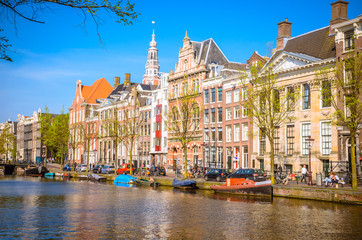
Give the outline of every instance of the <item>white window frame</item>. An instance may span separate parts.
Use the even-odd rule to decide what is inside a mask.
[[[242,126],[242,141],[247,141],[248,139],[248,123],[243,123]]]
[[[310,136],[311,136],[311,122],[303,122],[302,121],[300,130],[300,134],[301,140],[300,138],[301,146],[301,152],[303,156],[305,156],[309,154],[309,149],[307,148],[303,148],[303,144],[307,144],[305,140],[308,136]],[[309,135],[308,134],[308,133],[304,133],[306,132],[302,130],[304,130],[304,126],[308,126],[309,125]],[[305,134],[307,135],[304,135]]]
[[[226,94],[226,104],[227,104],[232,102],[232,91],[230,90],[231,91],[227,91]]]
[[[240,108],[241,107],[237,106],[235,107],[234,108],[234,119],[239,119],[240,117]]]
[[[320,124],[320,137],[321,141],[320,142],[320,149],[321,155],[326,156],[330,155],[332,147],[332,127],[330,119],[325,121],[321,121]],[[325,150],[329,153],[325,153],[324,150],[323,145],[325,142],[323,136],[329,136],[329,138],[330,148]],[[330,135],[323,135],[324,131],[323,130],[323,124],[329,124],[329,130],[328,128],[329,134]]]
[[[231,142],[232,138],[232,136],[231,125],[227,125],[226,128],[226,142]]]
[[[239,89],[235,89],[234,92],[234,102],[239,102],[240,100],[240,90]]]
[[[234,124],[234,141],[240,141],[240,124]]]
[[[226,120],[231,120],[232,118],[232,109],[230,108],[226,108]]]

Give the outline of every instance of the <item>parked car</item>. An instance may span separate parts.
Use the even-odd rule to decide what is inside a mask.
[[[121,166],[117,169],[116,173],[118,174],[116,175],[123,174],[129,174],[130,172],[130,164],[121,164]],[[134,173],[136,169],[134,165],[132,163],[132,172]]]
[[[75,171],[78,172],[86,172],[87,166],[86,164],[80,164],[76,167]]]
[[[104,174],[108,174],[115,173],[115,168],[114,166],[106,165],[101,169],[101,173]]]
[[[103,168],[103,165],[95,165],[93,169],[92,168],[93,173],[101,173],[101,169]]]
[[[264,171],[257,169],[242,168],[237,170],[233,173],[228,176],[228,178],[243,178],[252,180],[257,181],[262,181],[266,180],[266,175]]]
[[[212,169],[205,174],[204,179],[207,181],[211,180],[215,180],[219,182],[222,181],[226,181],[227,176],[231,173],[231,171],[227,169],[223,169],[217,168],[219,169]]]
[[[71,171],[72,169],[71,165],[67,164],[63,167],[63,169],[61,170],[66,171]]]
[[[154,166],[150,168],[149,171],[150,175],[153,176],[159,176],[161,175],[166,176],[166,171],[164,167],[162,166]]]

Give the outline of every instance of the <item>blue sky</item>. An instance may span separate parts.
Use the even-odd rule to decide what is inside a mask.
[[[101,14],[103,21],[99,28],[103,43],[99,42],[95,26],[91,21],[87,21],[85,30],[81,25],[83,18],[79,13],[60,6],[39,16],[47,22],[43,24],[32,23],[18,18],[16,27],[6,22],[4,27],[7,35],[17,53],[12,54],[14,63],[0,61],[0,100],[2,104],[0,112],[0,123],[9,119],[16,120],[18,114],[29,115],[34,111],[47,105],[52,113],[59,113],[63,105],[66,109],[71,106],[75,92],[76,81],[80,79],[84,85],[91,85],[95,80],[104,77],[113,85],[114,77],[119,75],[123,82],[125,73],[131,73],[132,82],[140,82],[144,73],[147,53],[152,32],[152,21],[156,21],[155,32],[159,51],[160,71],[167,72],[174,69],[175,64],[178,60],[178,54],[186,29],[191,40],[198,41],[213,38],[230,61],[245,63],[254,51],[258,51],[261,55],[267,55],[267,42],[272,41],[276,47],[277,23],[287,18],[292,22],[292,37],[329,25],[331,17],[331,0],[305,1],[243,1],[239,0],[209,1],[132,0],[136,3],[135,10],[142,13],[133,25],[127,26],[114,22],[107,14]],[[351,20],[362,13],[362,0],[351,0],[348,6],[348,16]]]

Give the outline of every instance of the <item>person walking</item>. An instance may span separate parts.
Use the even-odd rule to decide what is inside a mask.
[[[306,176],[307,172],[306,165],[303,165],[303,169],[302,167],[301,172],[302,176],[301,183],[303,182],[303,178],[306,184],[307,183]]]

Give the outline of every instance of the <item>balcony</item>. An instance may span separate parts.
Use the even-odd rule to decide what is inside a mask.
[[[155,146],[155,151],[161,151],[161,146]]]
[[[161,138],[161,134],[162,136],[161,131],[162,130],[156,130],[155,133],[155,138]]]
[[[163,115],[160,114],[156,115],[156,122],[159,123],[157,122],[162,122],[162,116]]]

